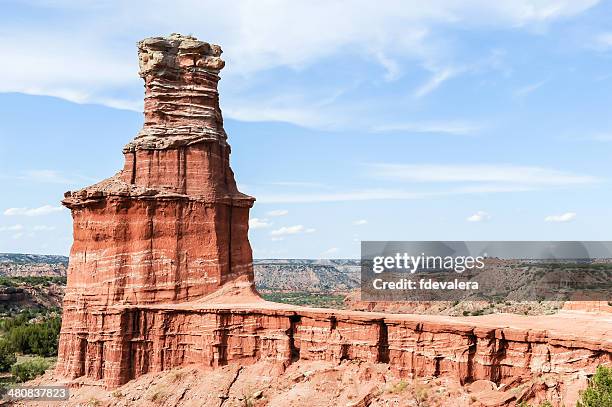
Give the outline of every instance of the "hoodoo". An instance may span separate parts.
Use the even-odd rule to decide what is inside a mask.
[[[66,193],[63,204],[72,210],[74,242],[71,250],[59,358],[58,369],[73,376],[88,373],[83,361],[91,357],[103,359],[102,348],[93,349],[87,333],[99,329],[107,307],[114,305],[137,305],[193,301],[211,294],[224,286],[240,291],[241,296],[253,296],[252,252],[248,240],[249,210],[255,199],[238,191],[229,163],[230,149],[224,129],[217,88],[219,72],[224,66],[219,46],[196,40],[192,37],[175,34],[166,38],[149,38],[138,43],[140,75],[145,81],[144,127],[124,149],[125,167],[113,177],[78,191]]]
[[[516,315],[457,318],[441,316],[388,314],[298,307],[263,301],[254,290],[251,249],[248,240],[248,217],[255,199],[239,192],[229,163],[230,150],[219,105],[217,86],[223,64],[220,48],[189,36],[173,35],[166,38],[150,38],[138,43],[140,75],[145,81],[144,128],[124,149],[125,166],[118,174],[97,184],[65,195],[63,202],[72,212],[74,227],[56,374],[75,383],[97,383],[113,388],[145,374],[188,365],[211,368],[229,364],[268,363],[282,370],[296,361],[325,361],[338,364],[350,361],[384,364],[397,377],[450,376],[465,384],[482,378],[500,384],[530,383],[531,378],[554,374],[562,381],[544,392],[557,392],[562,398],[599,365],[612,363],[612,343],[607,324],[595,318],[575,320],[571,314],[522,318]]]
[[[69,315],[73,308],[115,304],[144,304],[193,300],[213,292],[225,283],[242,281],[252,285],[252,256],[247,234],[249,210],[255,199],[239,192],[229,163],[230,149],[224,129],[217,89],[218,75],[225,63],[220,59],[221,47],[174,34],[168,38],[150,38],[138,43],[140,75],[145,81],[145,121],[142,130],[124,149],[125,168],[113,177],[79,191],[66,193],[63,204],[72,210],[74,222],[74,235],[65,308]]]

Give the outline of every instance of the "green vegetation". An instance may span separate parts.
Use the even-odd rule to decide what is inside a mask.
[[[14,347],[12,345],[9,341],[3,338],[4,339],[0,339],[0,372],[5,372],[9,371],[12,365],[16,363],[17,360]]]
[[[395,394],[399,394],[405,391],[408,387],[408,382],[404,381],[399,381],[390,387],[388,391],[391,393]]]
[[[57,354],[59,332],[61,327],[61,317],[58,315],[42,315],[26,310],[16,316],[7,318],[0,320],[0,328],[4,337],[16,352],[24,354],[32,354],[45,357],[49,356],[53,356]]]
[[[586,389],[582,391],[580,400],[577,404],[577,407],[612,407],[612,367],[599,366]]]
[[[537,406],[538,407],[553,407],[553,406],[549,401],[545,401],[541,403]],[[525,402],[521,402],[518,406],[518,407],[537,407],[535,406],[534,406]]]
[[[50,366],[49,362],[42,358],[38,357],[38,358],[31,359],[24,362],[18,363],[12,366],[11,371],[14,377],[17,382],[24,382],[32,379],[43,374]]]
[[[273,293],[265,293],[261,295],[268,301],[303,306],[330,308],[342,309],[344,305],[344,296],[342,295],[325,294],[321,293],[295,292],[284,293],[280,292]]]
[[[30,380],[44,373],[54,361],[53,356],[57,354],[59,334],[61,326],[61,318],[59,312],[46,310],[46,311],[28,309],[7,317],[0,318],[0,372],[11,371],[12,377],[6,378],[5,382],[21,382]]]
[[[66,277],[52,276],[37,276],[15,277],[0,276],[0,286],[11,287],[18,287],[22,285],[35,286],[43,286],[47,287],[53,285],[66,285]]]

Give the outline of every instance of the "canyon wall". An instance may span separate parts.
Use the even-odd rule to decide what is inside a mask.
[[[74,222],[74,242],[71,252],[56,374],[83,384],[90,381],[112,388],[145,374],[190,364],[212,368],[232,363],[248,364],[263,360],[282,370],[296,360],[362,361],[388,364],[398,377],[451,375],[465,383],[482,378],[500,383],[544,373],[572,374],[592,372],[598,364],[611,362],[612,340],[603,333],[587,337],[550,330],[545,316],[539,323],[491,319],[403,315],[303,308],[265,302],[257,294],[253,285],[252,253],[248,240],[248,216],[254,199],[239,192],[229,164],[230,149],[223,126],[217,89],[222,62],[220,48],[187,36],[173,35],[166,38],[150,38],[138,43],[140,74],[145,82],[145,119],[142,131],[124,148],[125,166],[118,174],[95,185],[65,195],[64,205],[71,209]]]
[[[522,318],[529,325],[505,326],[499,321],[474,318],[468,320],[449,317],[402,315],[302,308],[269,303],[249,304],[224,304],[192,303],[183,305],[110,307],[105,312],[88,316],[88,334],[81,338],[75,350],[68,341],[61,344],[63,374],[75,379],[82,376],[91,380],[102,380],[106,386],[115,387],[149,372],[157,372],[189,364],[212,368],[233,363],[244,365],[262,361],[268,362],[280,371],[296,360],[322,360],[340,363],[344,360],[387,363],[399,378],[422,376],[451,376],[464,383],[484,379],[500,384],[521,381],[544,374],[555,374],[575,380],[580,375],[591,374],[597,365],[612,363],[612,341],[604,328],[591,331],[587,338],[579,333],[560,332],[541,326],[547,318],[553,323],[556,317],[549,316]],[[77,321],[68,321],[62,329],[79,330]],[[558,325],[572,323],[570,318],[557,320]],[[504,316],[506,322],[513,317]]]

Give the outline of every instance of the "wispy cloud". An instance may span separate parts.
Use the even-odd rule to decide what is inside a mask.
[[[382,189],[369,189],[331,193],[295,194],[262,194],[258,196],[259,203],[275,203],[279,204],[288,203],[304,203],[327,202],[358,201],[398,199],[402,200],[407,199],[417,199],[432,196],[428,194],[411,192],[394,189]]]
[[[17,208],[8,208],[3,212],[5,216],[40,216],[58,212],[59,212],[65,209],[60,206],[45,205],[37,208],[29,208],[25,207]]]
[[[41,225],[35,225],[32,230],[35,231],[53,231],[57,228],[55,226]]]
[[[612,48],[612,32],[602,32],[596,36],[593,43],[593,47],[600,50],[604,51],[608,50]]]
[[[442,183],[473,182],[480,183],[484,182],[522,184],[523,185],[565,185],[588,184],[598,182],[599,178],[593,176],[576,174],[569,172],[533,166],[519,166],[506,164],[500,165],[481,164],[471,165],[406,164],[392,164],[383,163],[370,165],[370,175],[378,178],[409,182],[426,183]]]
[[[337,253],[340,250],[336,247],[332,247],[328,249],[321,253],[321,257],[324,258],[327,256]]]
[[[37,182],[54,183],[66,184],[74,182],[63,175],[59,171],[51,170],[46,170],[29,170],[25,172],[24,178]]]
[[[251,218],[249,221],[249,228],[252,229],[262,229],[270,227],[272,225],[267,219]]]
[[[589,137],[588,138],[588,139],[596,141],[605,142],[611,142],[612,140],[612,132],[608,132],[610,133],[597,133]]]
[[[12,231],[12,232],[16,231],[20,231],[24,229],[23,225],[19,224],[14,224],[16,225],[0,226],[0,232]]]
[[[290,212],[287,210],[283,209],[280,209],[276,210],[268,211],[266,214],[271,217],[275,217],[284,216],[288,214]]]
[[[277,237],[281,236],[292,235],[303,233],[312,233],[316,231],[314,228],[306,228],[302,225],[295,225],[293,226],[284,226],[278,229],[271,231],[269,235]]]
[[[376,63],[383,67],[382,80],[398,79],[406,64],[443,67],[433,71],[432,76],[413,93],[417,98],[425,96],[456,75],[456,69],[442,39],[449,36],[448,26],[482,30],[540,26],[559,19],[575,16],[597,4],[597,0],[576,0],[554,4],[533,0],[478,0],[467,3],[448,0],[430,2],[391,0],[380,8],[365,0],[355,0],[349,8],[343,2],[323,2],[314,7],[307,1],[293,1],[285,4],[277,1],[254,2],[246,0],[232,2],[184,0],[173,3],[155,3],[154,7],[144,0],[128,1],[108,0],[95,7],[77,8],[77,1],[29,2],[35,16],[44,10],[48,18],[42,22],[37,18],[10,21],[10,13],[0,21],[4,29],[0,36],[0,53],[12,56],[12,63],[0,66],[0,92],[16,92],[56,96],[79,103],[99,103],[114,107],[140,110],[142,104],[131,96],[140,90],[133,42],[153,32],[162,33],[175,31],[191,33],[203,39],[224,45],[228,65],[225,74],[254,83],[258,73],[281,67],[298,71],[331,56],[350,55],[356,63]],[[256,106],[241,103],[246,94],[238,85],[235,99],[226,96],[224,110],[229,117],[248,120],[278,120],[313,126],[320,118],[319,112],[306,113],[302,106],[275,103],[261,96]],[[101,21],[111,22],[114,30],[109,30]],[[46,47],[39,47],[40,38],[46,38]],[[125,17],[138,14],[138,19]]]
[[[385,81],[393,81],[399,78],[401,74],[401,69],[399,63],[395,60],[388,57],[382,52],[379,52],[374,55],[378,61],[385,70],[386,71],[384,77]]]
[[[414,97],[421,98],[427,95],[435,90],[444,82],[450,79],[458,74],[458,71],[451,68],[444,68],[434,73],[429,80],[428,80],[418,88],[414,91]]]
[[[470,222],[481,222],[486,221],[491,219],[491,215],[484,211],[477,211],[477,212],[468,217],[466,220]]]
[[[482,129],[483,125],[474,123],[458,121],[448,121],[446,122],[418,122],[396,123],[375,126],[371,129],[376,132],[399,132],[397,131],[412,133],[433,133],[455,135],[470,135],[475,133]]]
[[[319,182],[315,182],[293,181],[274,181],[276,182],[271,182],[268,184],[279,186],[296,187],[301,188],[299,187],[312,188],[329,188],[329,186]]]
[[[464,186],[453,188],[447,188],[436,191],[426,191],[404,190],[396,188],[382,188],[364,189],[349,191],[342,191],[333,193],[293,194],[264,194],[258,195],[258,202],[263,203],[285,204],[290,203],[312,203],[335,202],[365,201],[388,200],[406,200],[431,199],[459,195],[494,193],[525,192],[533,190],[535,188],[521,185],[494,185],[482,184],[484,185]]]
[[[46,169],[32,169],[30,170],[26,170],[16,174],[6,174],[0,175],[0,178],[19,180],[38,183],[59,184],[74,184],[81,183],[85,181],[96,181],[93,178],[80,175],[75,175],[67,176],[61,171]]]
[[[548,82],[548,79],[534,83],[530,84],[529,84],[519,88],[514,91],[514,96],[518,98],[523,98],[532,93],[540,88]]]
[[[365,219],[360,219],[352,222],[353,225],[359,226],[367,224],[369,222]]]
[[[544,220],[547,222],[567,222],[571,221],[575,219],[577,215],[575,212],[567,212],[562,214],[556,215],[552,215],[546,216]]]

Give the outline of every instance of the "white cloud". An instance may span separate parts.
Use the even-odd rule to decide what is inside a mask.
[[[612,141],[612,133],[597,133],[589,137],[586,138],[596,141],[604,142],[608,142]]]
[[[434,73],[430,79],[422,85],[413,93],[416,98],[420,98],[425,96],[432,92],[439,87],[442,83],[460,73],[450,68],[446,68]]]
[[[4,216],[40,216],[58,212],[62,211],[64,208],[60,206],[45,205],[37,208],[29,208],[25,207],[19,208],[9,208],[4,211]]]
[[[218,0],[136,1],[107,0],[85,8],[76,1],[30,2],[30,7],[42,7],[49,18],[41,23],[40,19],[11,21],[9,15],[0,18],[3,29],[0,35],[0,54],[11,56],[12,63],[0,65],[0,91],[54,96],[80,103],[99,103],[114,107],[141,110],[140,81],[135,74],[137,70],[134,42],[148,35],[175,32],[191,33],[202,39],[223,45],[228,66],[224,75],[253,83],[262,71],[284,66],[297,71],[328,57],[343,54],[382,66],[384,80],[394,80],[401,74],[403,64],[444,67],[431,71],[433,76],[414,93],[419,96],[427,95],[458,72],[453,68],[456,57],[447,52],[449,32],[455,27],[473,30],[515,30],[522,27],[530,28],[577,15],[597,4],[597,0],[478,0],[467,2],[448,0],[425,2],[414,0],[389,0],[382,6],[366,0],[355,0],[348,5],[344,2],[263,0],[255,2],[247,0],[227,2]],[[306,111],[303,106],[282,104],[260,96],[256,106],[240,102],[246,99],[239,83],[234,97],[225,97],[224,111],[230,117],[249,120],[281,120],[310,126],[320,119],[319,111]],[[45,47],[40,47],[40,38],[45,38]],[[313,100],[311,92],[306,102]],[[335,112],[329,116],[338,119]]]
[[[0,226],[0,232],[9,231],[19,231],[24,229],[23,225],[19,224],[15,224],[15,225],[4,226]]]
[[[369,222],[365,219],[358,219],[360,220],[356,220],[352,222],[354,226],[355,225],[364,225],[368,223]]]
[[[472,165],[447,165],[425,164],[373,164],[371,168],[371,176],[400,181],[413,182],[430,182],[434,183],[441,182],[453,183],[460,182],[490,182],[529,185],[569,185],[594,183],[600,180],[594,176],[581,175],[559,170],[530,166],[476,164]]]
[[[71,183],[72,181],[62,175],[59,171],[49,170],[30,170],[25,172],[25,178],[34,181],[38,182],[53,183],[60,183],[62,184]]]
[[[0,175],[0,178],[20,180],[31,182],[43,183],[60,184],[73,184],[85,181],[94,181],[96,180],[89,177],[74,174],[69,178],[60,171],[45,169],[40,170],[26,170],[16,174],[4,174]]]
[[[258,195],[258,202],[263,203],[273,203],[277,204],[298,203],[332,202],[351,201],[385,200],[390,199],[398,199],[402,200],[409,199],[417,199],[431,196],[430,194],[407,191],[403,191],[395,189],[368,189],[364,190],[350,191],[341,192],[318,194],[262,194]]]
[[[612,32],[603,32],[596,36],[595,39],[594,43],[594,47],[601,50],[607,50],[611,48],[612,48]]]
[[[475,133],[482,129],[483,126],[478,124],[459,121],[450,121],[446,122],[413,122],[389,124],[375,126],[371,129],[376,132],[402,131],[416,133],[431,133],[455,135],[470,135]]]
[[[375,56],[377,60],[384,68],[386,72],[383,78],[387,81],[391,81],[395,80],[399,78],[401,74],[401,70],[400,66],[398,62],[388,57],[381,52],[377,52]]]
[[[577,215],[575,212],[568,212],[558,215],[552,215],[546,216],[544,220],[547,222],[567,222],[571,221],[575,219]]]
[[[271,231],[270,234],[272,236],[277,236],[275,237],[281,236],[292,235],[307,232],[314,231],[314,229],[308,229],[308,230],[302,225],[296,225],[292,226],[284,226],[278,229]]]
[[[268,195],[262,194],[258,194],[258,202],[263,203],[285,204],[290,203],[309,203],[332,202],[366,201],[383,200],[403,200],[430,199],[456,195],[491,193],[524,192],[533,190],[534,188],[521,185],[494,185],[482,184],[484,185],[467,186],[445,189],[437,191],[416,191],[412,190],[408,191],[395,188],[390,189],[386,188],[366,189],[351,191],[343,191],[334,193],[314,194],[272,194]]]
[[[324,251],[321,255],[321,257],[327,256],[338,252],[340,250],[336,247],[332,247]]]
[[[249,228],[254,229],[260,229],[267,228],[271,226],[271,223],[266,219],[255,218],[251,218],[249,221]]]
[[[37,225],[33,227],[34,232],[35,231],[52,231],[56,229],[56,227],[54,226],[41,225]]]
[[[470,222],[480,222],[490,220],[491,218],[490,214],[484,211],[478,211],[472,215],[467,218],[466,220]]]
[[[524,97],[535,91],[541,87],[549,81],[547,80],[543,80],[535,83],[529,84],[518,89],[514,92],[514,96],[520,98]]]
[[[275,217],[284,216],[288,214],[289,212],[288,210],[280,209],[278,210],[276,210],[268,211],[266,214],[271,217]]]
[[[305,231],[305,233],[312,233],[316,232],[316,229],[314,228],[307,228]]]
[[[269,184],[273,185],[282,186],[293,187],[316,188],[329,188],[328,186],[322,183],[317,182],[313,182],[291,181],[278,181],[276,182],[270,182]]]

